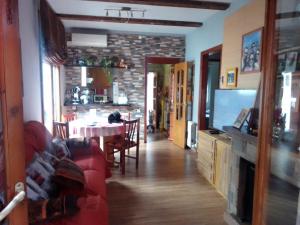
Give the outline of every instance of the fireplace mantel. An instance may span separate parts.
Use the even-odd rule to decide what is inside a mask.
[[[233,127],[224,127],[225,132],[228,136],[232,137],[232,149],[230,169],[230,179],[228,191],[228,203],[227,210],[224,215],[224,218],[227,223],[231,225],[238,225],[245,224],[238,220],[239,205],[240,203],[239,198],[240,185],[240,174],[241,170],[240,165],[242,158],[256,165],[257,157],[257,143],[258,141],[257,137],[244,133],[237,129]],[[279,179],[283,182],[286,182],[300,188],[300,154],[296,152],[289,151],[285,143],[281,143],[276,145],[274,143],[273,146],[271,160],[271,174]]]

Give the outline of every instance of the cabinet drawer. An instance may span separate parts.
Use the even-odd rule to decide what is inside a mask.
[[[200,163],[198,163],[198,169],[202,176],[204,176],[209,182],[213,184],[214,182],[214,175],[213,170],[208,170]]]
[[[201,160],[205,160],[211,162],[215,161],[214,160],[214,153],[206,151],[200,150],[202,151],[198,151],[198,159]]]
[[[198,159],[198,163],[199,163],[208,170],[213,170],[214,166],[214,162],[212,161],[205,160],[204,158],[200,158]]]
[[[203,140],[199,140],[198,146],[198,150],[202,150],[200,149],[207,151],[213,152],[215,147],[215,141],[210,142],[212,141]]]

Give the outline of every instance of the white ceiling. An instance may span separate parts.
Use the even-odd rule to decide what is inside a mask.
[[[88,15],[91,16],[106,16],[105,8],[113,8],[130,7],[136,9],[144,9],[146,10],[144,19],[169,20],[195,22],[203,22],[207,19],[220,11],[216,10],[210,10],[186,8],[153,6],[132,4],[111,3],[91,1],[71,0],[48,0],[48,1],[56,13],[63,14]],[[137,33],[148,33],[182,35],[186,34],[198,28],[169,26],[147,25],[133,24],[119,23],[97,22],[72,20],[62,20],[66,28],[89,28],[102,29],[112,31],[117,31]],[[216,2],[231,2],[234,0],[210,0]],[[118,13],[110,13],[109,16],[118,17]],[[135,14],[134,18],[143,18],[140,16]]]

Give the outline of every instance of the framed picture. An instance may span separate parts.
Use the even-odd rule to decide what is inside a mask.
[[[233,127],[240,129],[242,129],[240,128],[244,125],[243,124],[247,118],[249,114],[250,110],[251,109],[242,109],[235,122],[234,123]]]
[[[229,88],[233,88],[237,87],[237,76],[238,68],[231,68],[226,71],[225,82],[226,80],[226,87]]]
[[[294,72],[296,71],[297,63],[298,52],[288,52],[286,55],[286,59],[285,70],[283,71],[288,72]]]
[[[262,42],[262,37],[263,29],[261,28],[259,29],[251,32],[244,35],[243,34],[242,41],[242,47],[241,68],[241,73],[247,73],[260,72],[261,68],[261,62]]]

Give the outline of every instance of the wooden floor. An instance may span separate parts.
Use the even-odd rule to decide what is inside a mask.
[[[185,151],[178,148],[170,142],[165,139],[145,145],[141,143],[140,167],[137,173],[134,167],[134,160],[127,161],[126,176],[121,176],[118,169],[113,169],[113,177],[108,180],[108,199],[110,211],[110,225],[226,225],[223,221],[223,213],[226,205],[225,201],[203,177],[198,173],[195,160],[196,156],[196,152]]]

